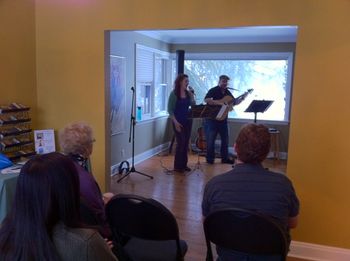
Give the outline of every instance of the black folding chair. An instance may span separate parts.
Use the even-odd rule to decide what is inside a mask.
[[[120,194],[113,197],[106,206],[106,215],[111,228],[114,240],[116,244],[117,257],[122,260],[145,261],[158,261],[184,260],[185,253],[187,252],[187,245],[185,241],[179,239],[179,232],[176,220],[172,213],[158,201],[151,199],[147,199],[141,196]]]
[[[241,252],[252,255],[271,256],[280,256],[282,260],[286,260],[286,257],[288,249],[288,242],[285,233],[279,224],[275,222],[272,218],[252,211],[236,208],[228,208],[216,211],[209,214],[204,221],[204,229],[207,247],[207,261],[213,261],[213,256],[211,246],[211,242],[217,245],[217,247]]]

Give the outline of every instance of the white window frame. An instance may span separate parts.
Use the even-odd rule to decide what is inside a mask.
[[[169,91],[170,81],[169,72],[171,67],[170,60],[170,53],[153,48],[140,44],[136,44],[135,51],[135,76],[136,90],[142,86],[149,85],[151,86],[150,99],[150,113],[145,114],[142,110],[141,122],[142,121],[153,119],[159,117],[166,116],[167,114],[166,109],[167,111],[166,104],[162,110],[158,112],[155,112],[155,89],[157,84],[156,79],[156,59],[162,59],[166,60],[165,67],[164,78],[165,76],[165,82],[160,84],[163,86],[166,85],[165,97],[162,98],[166,101],[168,97]],[[138,77],[138,71],[137,67],[138,59],[138,51],[141,50],[147,51],[152,53],[152,66],[153,64],[151,75],[149,75],[150,80],[145,81],[141,81]],[[136,95],[136,107],[139,101]]]
[[[288,69],[286,83],[286,107],[284,120],[263,120],[266,122],[288,124],[290,120],[291,99],[292,87],[292,79],[294,56],[293,52],[254,52],[242,53],[234,52],[228,53],[186,53],[186,60],[277,60],[282,59],[288,61]],[[240,119],[230,118],[228,120],[241,121],[246,121],[249,119],[238,118]]]

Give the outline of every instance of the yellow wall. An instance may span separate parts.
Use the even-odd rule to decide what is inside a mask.
[[[350,109],[347,99],[350,94],[349,78],[350,58],[350,0],[296,0],[292,1],[270,0],[191,0],[144,0],[78,0],[36,0],[38,103],[39,126],[59,128],[68,122],[82,119],[91,123],[96,131],[97,141],[93,156],[93,168],[101,185],[104,181],[105,154],[104,40],[104,30],[113,29],[162,29],[222,27],[261,25],[299,25],[299,30],[297,46],[291,120],[288,173],[294,183],[301,200],[301,214],[300,225],[293,235],[295,240],[333,246],[350,248],[350,222],[346,219],[350,214],[349,194],[350,180],[350,171],[347,159],[350,140],[347,136],[350,131],[350,125],[347,121]]]
[[[0,3],[0,105],[7,105],[13,102],[19,102],[32,108],[31,115],[33,119],[33,124],[35,127],[36,103],[36,83],[35,60],[35,10],[34,1],[12,0],[1,0]]]
[[[350,143],[349,135],[350,131],[350,125],[347,120],[350,114],[350,105],[348,99],[350,92],[349,78],[350,60],[350,1],[339,1],[319,1],[323,4],[305,5],[298,20],[300,26],[298,36],[295,72],[289,155],[288,175],[292,178],[302,202],[302,207],[300,228],[296,230],[295,237],[302,241],[350,248],[350,224],[347,219],[350,213],[350,199],[349,195],[350,179],[350,166],[348,162]]]

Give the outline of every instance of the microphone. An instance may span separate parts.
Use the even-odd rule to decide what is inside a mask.
[[[194,89],[190,86],[188,86],[189,91],[193,94],[194,94]]]
[[[135,89],[132,85],[131,90],[134,91],[135,91]]]
[[[227,87],[227,89],[233,90],[237,90],[237,91],[239,90],[231,87]]]

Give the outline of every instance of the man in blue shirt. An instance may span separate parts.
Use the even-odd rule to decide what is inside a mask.
[[[299,208],[299,201],[291,182],[285,175],[266,170],[261,164],[268,154],[270,149],[270,134],[267,127],[263,125],[249,124],[242,128],[238,136],[234,146],[237,153],[237,159],[235,167],[230,171],[221,175],[216,176],[208,182],[205,188],[202,205],[202,213],[204,217],[208,216],[211,212],[230,207],[247,209],[271,216],[279,223],[290,241],[289,229],[297,227]],[[247,254],[221,248],[218,247],[219,260],[275,260],[276,257],[267,258],[267,257],[252,256]]]
[[[228,154],[228,142],[229,138],[228,134],[227,115],[224,120],[206,119],[204,126],[206,134],[206,142],[207,146],[206,148],[207,152],[206,157],[207,163],[212,164],[214,163],[215,155],[215,140],[218,133],[221,139],[221,162],[223,163],[234,164],[233,160],[229,159]],[[225,75],[220,75],[218,86],[211,88],[206,95],[204,100],[207,104],[212,105],[222,105],[225,103],[221,100],[226,96],[232,97],[232,102],[236,105],[235,100],[231,92],[227,88],[230,78]]]

